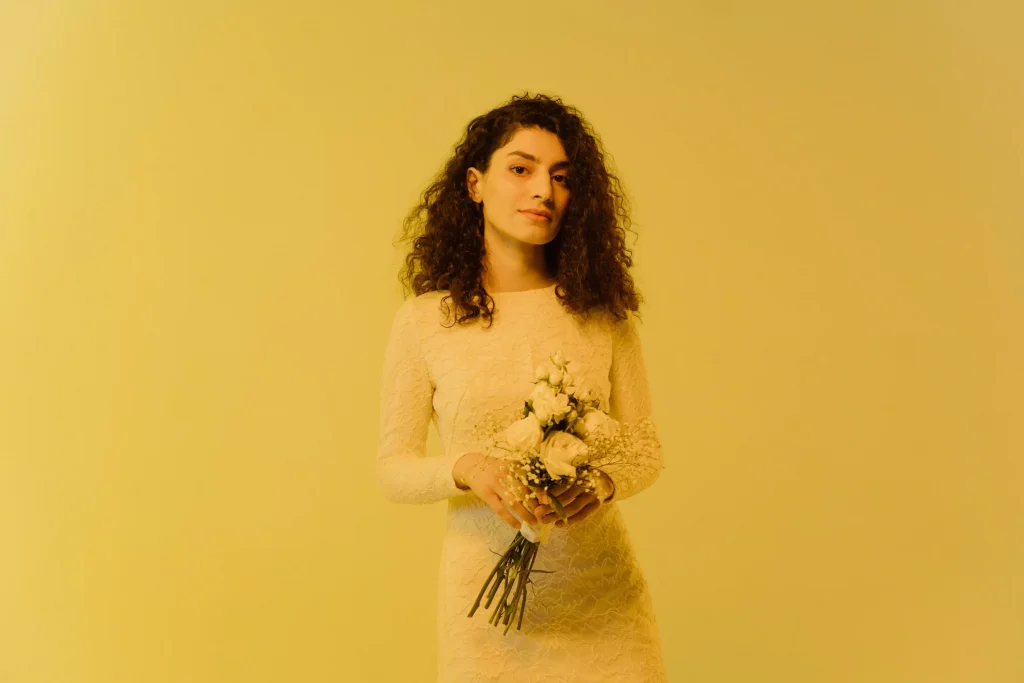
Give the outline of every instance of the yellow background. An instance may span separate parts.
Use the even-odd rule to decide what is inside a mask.
[[[581,108],[601,136],[635,203],[637,276],[646,300],[642,332],[668,467],[660,482],[623,506],[654,595],[671,681],[1014,683],[1024,680],[1024,437],[1021,408],[1024,289],[1024,110],[1020,4],[968,1],[596,3],[264,2],[3,1],[0,23],[0,683],[433,681],[435,581],[445,506],[395,506],[382,500],[374,479],[380,361],[391,317],[400,301],[394,240],[403,219],[471,118],[526,89],[554,94]]]

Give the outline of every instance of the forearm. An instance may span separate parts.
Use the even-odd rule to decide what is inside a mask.
[[[454,477],[453,470],[455,462],[461,458],[462,454],[449,455],[438,457],[425,457],[409,454],[395,454],[385,457],[380,457],[377,462],[377,478],[382,492],[390,502],[406,504],[428,504],[468,494],[468,490],[459,487]]]
[[[651,397],[641,342],[631,315],[627,320],[612,324],[612,362],[610,372],[609,416],[619,423],[625,434],[623,452],[605,469],[615,484],[615,491],[610,500],[624,500],[651,486],[659,477],[664,466],[660,442],[654,422]]]
[[[453,465],[461,454],[450,454],[439,457],[427,457],[426,442],[432,418],[433,386],[427,364],[419,345],[419,336],[416,329],[415,300],[407,300],[396,313],[386,348],[381,387],[380,434],[376,465],[377,478],[380,489],[387,499],[396,503],[431,503],[466,494],[464,490],[457,487],[452,474]]]
[[[664,467],[661,445],[652,420],[647,418],[635,424],[626,426],[630,432],[629,447],[615,462],[602,468],[612,483],[613,492],[605,502],[621,501],[627,499],[648,488],[659,478]]]

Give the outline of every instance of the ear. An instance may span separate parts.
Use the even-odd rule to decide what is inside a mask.
[[[473,201],[478,203],[482,201],[482,199],[479,186],[482,180],[482,174],[475,168],[470,167],[467,172],[467,190],[470,197]]]

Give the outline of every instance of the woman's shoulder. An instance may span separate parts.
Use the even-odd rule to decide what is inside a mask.
[[[593,317],[593,323],[602,336],[609,337],[617,342],[632,337],[638,333],[638,322],[640,318],[637,311],[626,309],[619,314],[613,312],[606,308],[600,308]]]
[[[426,323],[429,315],[436,315],[439,302],[445,292],[435,291],[430,291],[418,295],[410,296],[404,299],[395,311],[395,318],[408,324],[421,325]]]
[[[606,306],[595,306],[584,315],[585,319],[605,328],[620,329],[624,327],[632,326],[639,317],[638,312],[627,308],[620,313],[615,313]]]

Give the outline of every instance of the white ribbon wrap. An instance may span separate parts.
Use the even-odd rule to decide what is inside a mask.
[[[549,538],[551,530],[555,523],[541,524],[535,528],[524,522],[518,531],[530,542],[542,544],[547,542]]]
[[[551,529],[555,526],[554,522],[539,525],[535,527],[528,524],[518,517],[514,510],[509,509],[508,505],[503,505],[515,519],[519,520],[521,524],[519,531],[529,542],[542,544],[547,542],[551,533]]]

